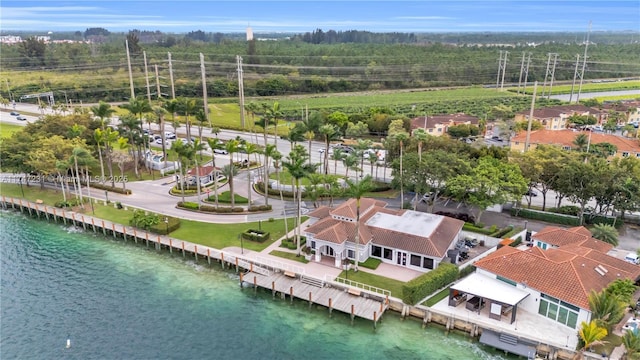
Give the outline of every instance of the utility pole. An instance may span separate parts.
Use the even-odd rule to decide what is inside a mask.
[[[205,118],[207,119],[209,123],[209,127],[212,127],[211,121],[209,118],[209,113],[207,95],[206,79],[205,70],[204,57],[203,53],[200,53],[201,72],[202,80],[203,91],[204,109]]]
[[[527,56],[526,52],[523,52],[522,57],[521,68],[520,72],[518,88],[518,92],[516,93],[520,94],[520,88],[522,83],[523,87],[523,91],[522,89],[523,94],[526,93],[526,87],[528,79],[528,75],[531,58],[531,52],[529,52]],[[526,64],[525,63],[525,57],[527,57]]]
[[[534,87],[532,99],[530,111],[528,122],[526,138],[524,152],[528,151],[530,144],[530,137],[532,124],[534,109],[537,90],[537,81],[534,83]]]
[[[168,56],[169,70],[171,86],[172,99],[175,99],[175,90],[173,73],[172,64],[171,54],[172,53],[168,52]]]
[[[580,75],[580,80],[577,97],[576,98],[576,103],[580,102],[579,101],[582,86],[584,75],[584,74],[586,67],[587,53],[592,23],[590,20],[589,25],[589,29],[587,35],[585,46],[585,50],[583,58],[583,62],[582,69]]]
[[[550,77],[550,86],[549,91],[547,94],[547,98],[549,98],[551,94],[551,90],[553,85],[555,70],[556,67],[558,54],[556,53],[548,53],[548,59],[545,77],[543,87],[542,96],[544,97],[548,78]],[[553,65],[551,65],[552,61],[552,56],[553,58]]]
[[[496,83],[496,89],[500,88],[501,91],[503,87],[503,86],[500,85],[500,81],[502,78],[502,85],[504,84],[504,74],[506,67],[508,52],[509,51],[506,51],[500,50],[500,54],[499,63],[498,73]],[[501,73],[502,71],[502,75],[501,77]]]
[[[236,56],[237,64],[237,72],[239,92],[240,112],[241,122],[241,126],[244,130],[245,126],[245,116],[244,105],[245,101],[244,97],[243,78],[242,57],[238,55]]]
[[[580,60],[580,56],[578,53],[576,56],[576,62],[575,67],[573,80],[571,88],[570,97],[568,102],[571,103],[572,101],[573,94],[577,76],[578,76],[578,68]]]
[[[147,60],[146,55],[146,51],[143,51],[144,70],[145,76],[146,85],[147,93],[147,99],[150,104],[151,102],[150,86],[148,74]]]
[[[509,53],[510,52],[506,51],[505,52],[504,60],[502,70],[502,75],[501,82],[500,91],[503,91],[504,83],[504,79],[506,71],[507,59]]]
[[[160,99],[162,94],[161,95],[161,90],[160,86],[158,68],[158,64],[154,65],[155,70],[156,86],[157,95],[157,99]]]
[[[129,76],[130,84],[130,89],[131,99],[135,99],[134,82],[133,84],[132,70],[131,65],[129,48],[128,44],[128,40],[125,40],[126,51],[128,67]]]
[[[9,83],[8,79],[5,79],[5,83],[7,88],[7,90],[9,97],[10,100],[13,101],[13,97],[10,90]]]

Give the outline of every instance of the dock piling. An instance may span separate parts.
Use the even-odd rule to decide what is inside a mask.
[[[332,298],[329,298],[328,306],[329,308],[329,314],[331,318],[332,315],[332,309],[333,311],[332,302]]]

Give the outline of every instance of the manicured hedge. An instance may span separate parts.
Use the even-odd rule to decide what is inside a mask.
[[[618,218],[607,217],[600,215],[584,215],[584,222],[587,224],[597,224],[602,223],[614,226],[617,228],[623,227],[624,221],[618,217]],[[614,221],[615,219],[615,223],[614,225]]]
[[[402,299],[404,303],[414,305],[421,301],[421,300],[453,282],[458,278],[459,271],[457,266],[449,263],[440,263],[438,267],[435,269],[410,281],[403,285],[402,294]]]
[[[458,278],[459,279],[463,278],[472,273],[475,272],[476,267],[473,265],[469,265],[459,271]]]
[[[152,226],[149,231],[158,234],[162,235],[166,235],[176,230],[180,227],[180,218],[168,217],[160,215],[163,221]],[[168,224],[164,222],[165,217],[168,219]]]
[[[191,210],[197,210],[205,212],[224,213],[241,213],[245,211],[245,209],[241,207],[225,207],[221,206],[217,208],[215,206],[207,205],[201,205],[199,210],[198,208],[198,204],[194,202],[178,202],[177,207],[186,209]]]
[[[242,239],[258,242],[263,242],[269,240],[270,236],[270,232],[265,232],[258,230],[256,230],[250,229],[242,233]]]
[[[249,213],[250,212],[267,211],[271,211],[272,209],[272,205],[253,205],[248,208]]]
[[[113,187],[109,185],[105,185],[97,183],[91,183],[90,187],[93,189],[97,189],[106,190],[111,192],[115,192],[121,194],[129,195],[133,192],[129,189],[124,189],[124,190],[120,187]]]
[[[469,223],[465,223],[463,226],[463,230],[486,235],[489,235],[494,230],[481,228],[474,226],[475,225]]]
[[[524,218],[549,222],[558,224],[575,226],[579,226],[580,222],[578,218],[573,216],[563,215],[547,212],[538,211],[526,209],[518,209],[512,208],[510,211],[511,215]]]

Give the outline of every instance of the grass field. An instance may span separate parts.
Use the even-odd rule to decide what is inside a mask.
[[[635,80],[633,81],[622,81],[598,83],[584,82],[581,89],[581,93],[590,92],[619,91],[626,90],[636,90],[640,88],[640,81]],[[556,95],[561,94],[570,94],[572,85],[554,85],[550,94]],[[533,87],[529,86],[525,92],[530,95],[533,93]],[[538,82],[538,95],[540,95],[542,90],[542,84]],[[578,86],[577,84],[574,88],[574,92],[577,92]],[[548,84],[546,90],[548,93],[549,88]],[[516,89],[508,89],[511,91],[516,91]]]
[[[0,123],[0,138],[10,137],[13,133],[18,131],[25,127],[22,126],[13,124],[5,123]]]
[[[404,283],[400,281],[384,277],[370,273],[365,271],[361,271],[355,272],[352,270],[348,270],[348,274],[344,271],[337,277],[339,277],[358,282],[370,285],[376,287],[388,290],[390,291],[392,296],[400,298],[402,297],[402,287]]]

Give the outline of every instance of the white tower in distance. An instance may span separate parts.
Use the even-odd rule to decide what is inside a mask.
[[[246,31],[246,40],[248,41],[252,41],[253,39],[253,32],[251,27],[249,26],[247,26]]]

